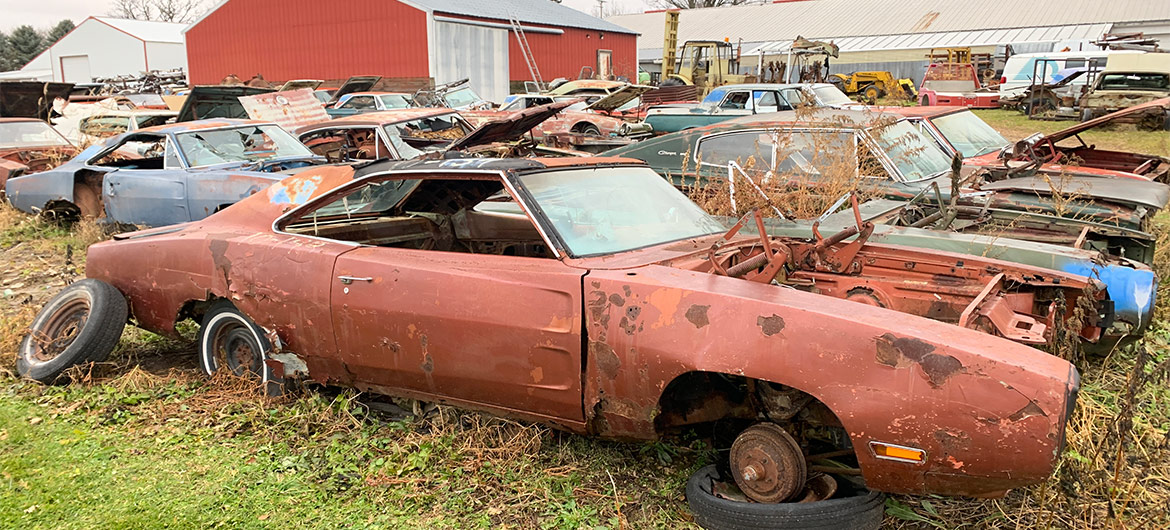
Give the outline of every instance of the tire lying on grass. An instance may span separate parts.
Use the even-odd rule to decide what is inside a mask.
[[[697,524],[708,530],[758,529],[777,529],[830,530],[879,529],[883,517],[884,497],[881,493],[865,490],[838,493],[838,498],[809,502],[763,503],[745,502],[726,499],[716,496],[713,491],[713,483],[730,481],[721,476],[716,465],[709,465],[698,470],[687,482],[686,497]]]
[[[30,327],[30,332],[21,343],[17,360],[17,371],[22,376],[45,383],[54,383],[70,367],[81,364],[104,361],[117,345],[127,320],[128,308],[125,297],[113,285],[94,279],[84,279],[68,286],[49,301],[38,314]]]

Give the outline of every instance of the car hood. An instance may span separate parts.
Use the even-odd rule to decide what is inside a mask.
[[[242,96],[251,96],[275,91],[274,89],[236,85],[209,85],[192,87],[178,115],[176,122],[183,122],[213,118],[248,119],[248,113],[238,98]]]
[[[1154,209],[1162,209],[1170,199],[1170,187],[1160,183],[1134,179],[1060,175],[1055,177],[1035,176],[1007,179],[995,182],[982,183],[979,188],[984,191],[1009,191],[1028,192],[1045,195],[1051,195],[1054,188],[1067,195],[1145,206]]]
[[[642,85],[628,85],[594,102],[587,107],[588,110],[607,112],[612,111],[626,104],[650,90],[654,89],[654,87]]]
[[[526,109],[482,123],[479,127],[452,143],[447,149],[452,151],[490,143],[511,141],[521,137],[528,132],[567,107],[580,101],[575,99],[567,101],[562,101]]]
[[[352,76],[343,83],[333,94],[332,98],[326,105],[331,106],[338,101],[344,95],[356,92],[365,92],[371,90],[383,78],[380,76]]]
[[[1052,133],[1041,138],[1038,143],[1042,144],[1048,142],[1055,143],[1090,129],[1104,125],[1123,117],[1146,112],[1154,107],[1161,107],[1165,110],[1170,108],[1170,98],[1163,98],[1136,105],[1093,119],[1079,123],[1071,127]]]

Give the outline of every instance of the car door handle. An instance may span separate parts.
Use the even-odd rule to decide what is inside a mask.
[[[344,276],[344,275],[338,277],[342,284],[348,285],[356,281],[372,282],[374,278],[370,277],[364,277]]]

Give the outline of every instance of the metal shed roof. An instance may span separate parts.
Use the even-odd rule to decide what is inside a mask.
[[[403,2],[433,12],[487,18],[507,21],[513,16],[520,22],[598,30],[619,33],[636,33],[634,31],[549,0],[403,0]]]
[[[184,43],[183,32],[187,25],[181,23],[161,22],[123,19],[107,17],[89,17],[126,33],[145,42]]]
[[[1022,3],[1017,0],[870,0],[860,3],[853,0],[806,0],[771,4],[683,10],[680,15],[679,41],[709,39],[757,42],[792,39],[798,36],[821,39],[846,37],[970,31],[1161,20],[1170,20],[1170,0],[1031,0]],[[641,34],[640,48],[660,47],[663,40],[664,13],[657,12],[614,16],[606,19]]]
[[[989,46],[1005,44],[1039,43],[1097,39],[1110,30],[1112,24],[1083,24],[1077,25],[1002,29],[954,32],[919,33],[838,38],[831,40],[844,52],[879,51],[952,47]],[[791,40],[766,42],[744,53],[749,55],[786,53],[791,44]]]

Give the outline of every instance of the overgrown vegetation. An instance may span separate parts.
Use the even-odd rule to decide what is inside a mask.
[[[0,206],[0,497],[0,527],[61,528],[126,527],[341,527],[682,528],[692,526],[682,489],[690,472],[714,457],[700,438],[690,438],[646,445],[609,443],[475,413],[325,388],[306,388],[284,398],[266,398],[227,378],[206,379],[197,372],[192,342],[167,339],[129,327],[110,362],[78,373],[72,385],[46,386],[21,381],[12,376],[16,346],[41,303],[84,271],[84,246],[101,236],[91,223],[65,229]],[[1080,397],[1059,469],[1049,482],[993,500],[952,499],[927,496],[897,496],[888,501],[886,525],[895,528],[1165,528],[1170,522],[1170,391],[1165,378],[1170,357],[1170,282],[1162,281],[1155,328],[1135,347],[1083,361]],[[1165,279],[1170,259],[1170,213],[1157,217],[1159,275]]]

